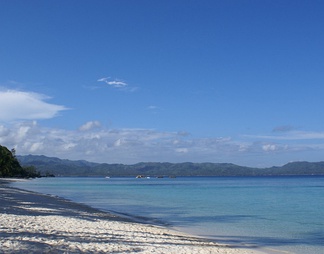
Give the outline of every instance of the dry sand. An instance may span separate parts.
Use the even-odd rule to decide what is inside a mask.
[[[185,254],[192,253],[246,254],[255,254],[263,252],[250,248],[235,248],[226,245],[218,244],[212,241],[197,238],[161,227],[138,223],[94,209],[85,205],[79,204],[60,198],[31,192],[13,188],[3,183],[6,181],[0,181],[0,253],[167,253]]]

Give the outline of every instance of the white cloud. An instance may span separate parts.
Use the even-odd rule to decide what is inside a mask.
[[[38,142],[31,144],[29,149],[31,153],[36,152],[40,150],[44,150],[44,148],[43,143],[39,142]]]
[[[119,87],[118,88],[127,86],[127,85],[125,82],[121,81],[113,80],[115,81],[112,81],[106,82],[107,84],[115,87]]]
[[[125,82],[121,80],[115,79],[116,80],[111,80],[110,76],[105,78],[101,78],[96,81],[101,82],[103,82],[107,84],[108,85],[112,86],[116,88],[123,88],[129,85]]]
[[[0,124],[0,137],[3,136],[5,136],[9,134],[10,132],[10,130],[4,126],[1,126]]]
[[[103,77],[105,78],[101,78],[96,81],[100,82],[105,82],[111,78],[109,77]]]
[[[266,145],[262,145],[262,149],[267,152],[269,152],[277,150],[277,149],[276,145],[272,144],[264,144]]]
[[[120,138],[121,139],[117,139],[114,143],[114,146],[119,147],[119,146],[124,145],[122,144],[126,142],[122,141],[124,140]]]
[[[113,79],[110,77],[105,77],[97,80],[98,82],[102,82],[106,84],[111,87],[113,87],[121,91],[126,92],[134,92],[138,90],[138,87],[132,86],[131,86],[126,82],[120,79]],[[96,89],[99,87],[91,87]]]
[[[100,127],[101,125],[99,121],[90,121],[86,123],[79,128],[80,131],[86,131],[91,130],[91,129]]]
[[[28,120],[41,119],[47,119],[55,117],[60,111],[67,110],[65,106],[51,104],[44,101],[50,98],[41,94],[30,92],[26,92],[14,90],[2,90],[0,93],[0,121]]]

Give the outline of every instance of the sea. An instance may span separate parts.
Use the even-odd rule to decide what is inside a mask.
[[[282,176],[278,177],[213,177],[139,178],[71,177],[41,178],[32,180],[12,183],[15,187],[47,194],[54,195],[133,219],[142,222],[166,226],[170,228],[238,247],[260,248],[270,251],[267,253],[287,253],[310,254],[324,253],[324,176]]]

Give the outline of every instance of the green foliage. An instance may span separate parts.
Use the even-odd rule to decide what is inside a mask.
[[[34,167],[30,167],[22,168],[20,164],[15,156],[15,150],[10,151],[5,147],[0,145],[0,177],[15,177],[19,178],[23,177],[24,178],[35,177],[39,177],[40,175],[36,170]]]

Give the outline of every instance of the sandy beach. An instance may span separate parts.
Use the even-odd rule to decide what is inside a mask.
[[[112,214],[106,213],[82,204],[78,204],[61,198],[22,190],[10,187],[8,181],[0,180],[0,253],[175,253],[179,254],[198,253],[241,254],[258,254],[263,252],[252,248],[240,248],[216,243],[208,240],[197,238],[158,226],[134,222]]]

